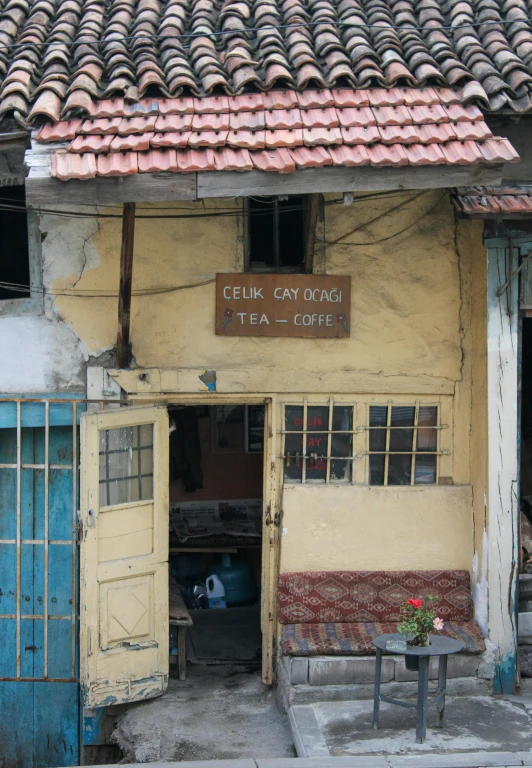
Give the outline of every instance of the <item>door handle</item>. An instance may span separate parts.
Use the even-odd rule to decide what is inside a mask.
[[[95,528],[96,526],[96,518],[95,513],[93,509],[89,509],[88,513],[89,521],[89,527]]]

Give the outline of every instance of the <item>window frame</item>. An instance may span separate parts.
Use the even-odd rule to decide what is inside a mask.
[[[0,299],[0,317],[7,316],[16,316],[34,314],[42,314],[44,310],[42,264],[42,251],[39,222],[39,215],[33,211],[27,211],[28,251],[30,286],[30,297],[7,299]]]
[[[243,224],[244,246],[244,272],[256,274],[304,274],[308,271],[308,267],[305,263],[305,257],[300,265],[294,266],[282,266],[277,263],[279,260],[279,216],[278,205],[274,210],[274,245],[274,264],[270,267],[257,268],[252,266],[251,253],[250,202],[249,196],[243,199]],[[309,194],[301,193],[303,194],[289,195],[286,197],[301,197],[304,199],[303,219],[303,243],[305,248],[305,226],[308,215],[308,206]],[[263,196],[266,197],[274,197],[274,202],[279,203],[279,196]]]
[[[324,396],[308,395],[288,398],[279,402],[280,413],[279,418],[280,427],[278,431],[278,458],[281,462],[281,475],[282,483],[292,486],[308,485],[317,486],[326,486],[361,485],[377,489],[391,488],[395,492],[404,489],[421,489],[453,484],[453,442],[452,415],[453,399],[452,395],[433,396],[427,395],[397,395],[392,399],[382,395],[357,395]],[[401,406],[418,407],[430,406],[437,407],[437,451],[431,453],[436,455],[436,482],[401,485],[370,485],[370,452],[369,448],[370,434],[370,406]],[[330,476],[331,454],[330,445],[330,428],[322,431],[327,437],[327,468],[325,480],[308,480],[303,471],[301,479],[285,478],[285,436],[293,430],[285,430],[285,409],[290,406],[305,407],[329,406],[329,423],[334,406],[348,406],[353,408],[352,430],[341,431],[346,434],[353,433],[352,455],[347,457],[338,457],[352,462],[351,480],[333,480]],[[308,425],[306,430],[300,430],[298,434],[315,433]],[[311,457],[308,453],[300,458],[306,461]]]

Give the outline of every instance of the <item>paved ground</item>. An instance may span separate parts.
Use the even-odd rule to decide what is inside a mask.
[[[233,760],[239,758],[278,758],[296,756],[287,717],[277,709],[274,693],[264,693],[257,666],[206,666],[188,664],[187,680],[183,682],[171,679],[168,692],[159,698],[136,705],[128,705],[118,722],[112,738],[120,747],[126,761],[132,763],[163,761]]]
[[[372,729],[372,702],[368,700],[345,702],[334,702],[291,707],[290,720],[298,755],[305,757],[342,757],[367,755],[386,756],[391,765],[434,766],[444,764],[432,761],[437,758],[446,761],[445,765],[470,765],[472,754],[481,752],[489,756],[489,765],[523,765],[522,757],[516,758],[515,753],[528,753],[532,765],[532,697],[494,697],[483,696],[479,697],[447,697],[445,727],[441,729],[432,727],[436,721],[436,712],[430,711],[426,743],[420,744],[415,743],[415,712],[385,703],[381,704],[380,728],[376,731]]]

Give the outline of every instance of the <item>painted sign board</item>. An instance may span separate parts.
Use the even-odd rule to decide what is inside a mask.
[[[350,334],[350,276],[323,276],[299,274],[246,273],[220,274],[216,275],[216,311],[215,330],[217,335],[230,336],[337,338],[348,338]]]

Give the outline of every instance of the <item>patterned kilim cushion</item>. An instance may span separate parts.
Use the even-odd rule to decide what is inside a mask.
[[[445,621],[469,621],[472,617],[471,589],[469,572],[464,570],[444,571],[347,571],[284,573],[279,576],[277,597],[278,607],[278,620],[283,624],[316,624],[326,622],[398,622],[400,608],[409,597],[420,598],[430,594],[438,596],[437,613]]]
[[[358,622],[354,623],[287,624],[282,627],[281,647],[284,655],[297,656],[340,655],[366,655],[375,654],[375,648],[372,644],[372,639],[379,635],[397,632],[397,624],[393,622]],[[474,620],[465,622],[455,621],[445,623],[444,630],[440,633],[458,640],[463,643],[465,653],[482,653],[485,649],[485,643],[480,629]]]

